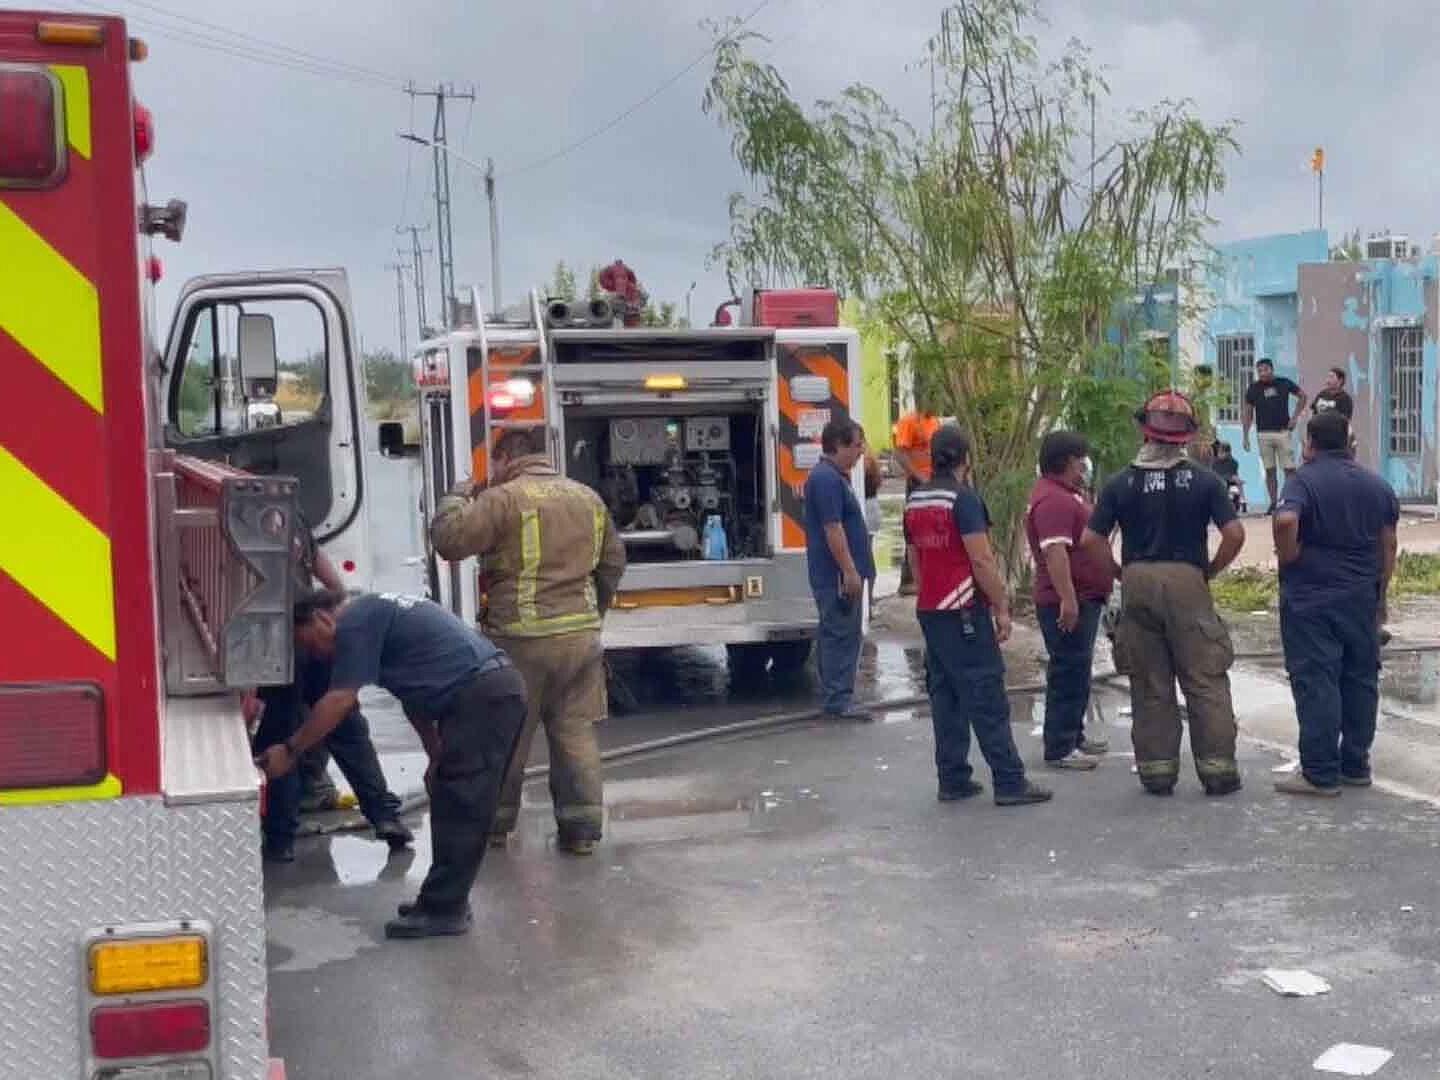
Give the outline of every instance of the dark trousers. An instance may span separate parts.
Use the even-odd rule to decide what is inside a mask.
[[[396,819],[401,800],[390,792],[363,714],[357,707],[327,737],[324,744],[355,793],[361,811],[373,826]],[[297,660],[296,682],[288,686],[262,688],[258,694],[265,707],[252,744],[257,753],[294,735],[304,721],[307,708],[328,691],[329,669],[327,664]],[[297,831],[303,781],[299,767],[287,775],[267,782],[265,822],[263,828],[266,838],[278,844],[292,841]]]
[[[922,611],[917,615],[925,638],[928,685],[935,739],[935,754],[939,787],[942,791],[959,789],[972,778],[968,756],[972,729],[991,772],[996,794],[1013,794],[1024,790],[1026,783],[1024,768],[1013,739],[1008,698],[1005,691],[1003,660],[988,611],[970,613]]]
[[[464,910],[485,852],[499,802],[502,785],[525,722],[527,705],[523,679],[513,667],[508,666],[479,675],[456,695],[447,708],[433,716],[416,717],[422,723],[434,724],[441,744],[429,785],[431,806],[432,864],[417,898],[420,907],[437,914],[456,914]]]
[[[1059,605],[1037,606],[1037,614],[1049,657],[1047,669],[1044,726],[1044,755],[1047,762],[1062,759],[1079,748],[1084,738],[1084,724],[1090,701],[1094,645],[1105,604],[1101,601],[1081,600],[1076,628],[1066,634],[1058,625]]]
[[[1280,618],[1282,643],[1299,725],[1299,747],[1302,772],[1315,785],[1330,787],[1339,784],[1342,775],[1357,778],[1369,776],[1369,752],[1375,736],[1378,707],[1380,656],[1376,599],[1372,596],[1335,597],[1317,608],[1298,611],[1282,600]]]
[[[841,715],[852,709],[856,674],[862,642],[862,601],[859,597],[845,602],[839,596],[836,588],[814,591],[819,617],[817,644],[817,672],[819,677],[822,708],[826,714]]]

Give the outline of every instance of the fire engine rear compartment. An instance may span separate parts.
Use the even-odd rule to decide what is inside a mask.
[[[724,530],[723,551],[717,551],[712,538],[709,558],[738,559],[769,556],[763,401],[749,400],[687,402],[674,399],[657,401],[650,395],[629,405],[574,405],[564,408],[565,472],[600,493],[615,520],[631,563],[681,562],[706,558],[706,528]]]

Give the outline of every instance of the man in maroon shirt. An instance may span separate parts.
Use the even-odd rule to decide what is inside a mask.
[[[1088,737],[1083,730],[1091,693],[1091,674],[1096,633],[1113,583],[1109,572],[1080,550],[1081,537],[1093,510],[1083,493],[1089,448],[1083,435],[1059,430],[1044,437],[1040,450],[1040,477],[1032,490],[1025,520],[1026,532],[1035,567],[1034,594],[1037,614],[1049,655],[1044,722],[1044,758],[1048,768],[1094,770],[1109,744],[1096,733]]]

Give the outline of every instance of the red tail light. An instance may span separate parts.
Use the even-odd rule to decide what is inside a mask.
[[[133,106],[134,144],[135,161],[137,165],[143,164],[153,153],[155,142],[155,133],[153,115],[149,109],[136,101]]]
[[[97,1008],[91,1015],[92,1054],[99,1059],[117,1059],[204,1052],[211,1042],[210,1007],[205,1001],[167,1001],[153,1004]]]
[[[43,68],[0,65],[0,188],[11,187],[36,188],[53,186],[63,178],[66,162],[61,105],[61,91],[56,78]]]
[[[106,763],[103,695],[98,687],[88,684],[0,685],[0,789],[77,786],[99,783],[106,775]]]

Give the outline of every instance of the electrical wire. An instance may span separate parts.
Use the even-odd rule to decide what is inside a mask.
[[[707,48],[682,68],[657,86],[653,90],[602,125],[583,136],[538,159],[500,174],[496,179],[507,179],[530,172],[550,164],[582,148],[621,124],[654,100],[709,58],[723,42],[751,21],[773,1],[762,0],[748,14],[742,18],[733,31]]]

